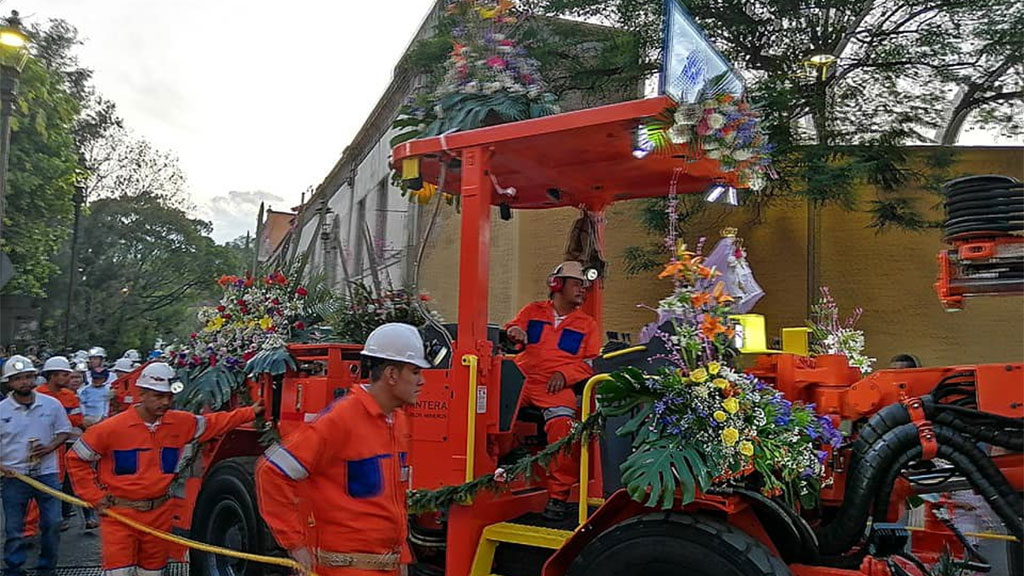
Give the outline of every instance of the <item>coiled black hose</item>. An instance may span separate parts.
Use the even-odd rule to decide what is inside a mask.
[[[888,500],[896,475],[912,460],[921,458],[922,451],[917,426],[909,422],[894,427],[878,436],[864,452],[853,472],[848,476],[844,504],[834,519],[817,533],[821,553],[827,555],[841,554],[859,541],[866,526],[872,501],[885,501],[887,510]],[[983,496],[1011,532],[1019,538],[1024,537],[1024,526],[1016,512],[1020,507],[1020,499],[990,459],[969,440],[952,428],[939,424],[933,424],[938,446],[938,456],[949,461],[961,472],[976,491]],[[886,407],[883,423],[890,424],[899,415]]]

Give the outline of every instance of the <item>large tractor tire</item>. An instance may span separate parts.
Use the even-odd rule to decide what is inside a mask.
[[[255,458],[251,457],[228,458],[216,464],[206,477],[197,500],[192,523],[192,537],[202,542],[229,549],[258,554],[265,554],[262,519],[259,518],[254,477]],[[194,576],[261,576],[263,565],[192,551],[190,555],[190,573]]]
[[[667,512],[634,517],[607,530],[586,546],[570,567],[568,576],[676,576],[683,573],[689,576],[789,576],[791,573],[783,561],[747,534],[721,521],[709,517]]]

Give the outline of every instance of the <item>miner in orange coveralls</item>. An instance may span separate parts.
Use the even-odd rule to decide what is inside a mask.
[[[579,262],[567,261],[556,267],[548,278],[549,300],[528,303],[506,327],[510,338],[526,346],[514,359],[525,377],[520,405],[542,408],[548,442],[553,443],[569,434],[576,416],[577,400],[572,386],[592,376],[591,360],[600,354],[602,342],[596,320],[578,308],[583,304],[589,283]],[[552,461],[547,480],[549,499],[543,514],[546,520],[561,521],[567,517],[570,488],[580,478],[576,459],[572,454],[562,453]]]
[[[406,493],[409,477],[407,452],[410,433],[402,406],[416,404],[423,382],[420,369],[428,367],[420,334],[411,325],[393,323],[380,326],[369,335],[362,353],[370,369],[370,385],[352,389],[308,425],[269,449],[257,465],[256,481],[261,513],[277,540],[295,560],[314,569],[320,576],[373,576],[405,574],[411,555],[407,545]]]
[[[45,385],[39,386],[35,391],[56,398],[62,405],[73,428],[72,437],[69,443],[77,438],[83,428],[83,413],[80,400],[75,390],[70,389],[69,385],[72,369],[68,360],[61,356],[55,356],[46,360],[41,371],[47,381]],[[66,446],[61,446],[58,453],[58,478],[67,494],[71,490],[67,483],[65,462]],[[60,531],[66,531],[69,526],[68,518],[73,514],[72,504],[62,502],[62,520]],[[30,531],[32,519],[26,519],[26,532]],[[30,508],[30,517],[32,512]]]
[[[175,504],[169,501],[168,490],[186,447],[210,440],[254,419],[262,410],[262,403],[228,412],[219,412],[201,415],[170,409],[173,394],[181,390],[181,384],[175,381],[175,370],[165,363],[152,363],[144,369],[136,384],[141,394],[140,401],[125,411],[88,428],[68,453],[67,462],[76,493],[101,511],[109,508],[136,521],[162,531],[170,531]],[[105,576],[159,576],[166,565],[171,545],[150,535],[141,533],[110,518],[102,517],[100,521],[102,564]]]

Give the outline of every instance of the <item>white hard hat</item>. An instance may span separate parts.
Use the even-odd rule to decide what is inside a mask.
[[[409,324],[397,323],[388,323],[375,328],[368,337],[361,352],[364,356],[413,364],[422,368],[428,368],[432,365],[425,359],[424,345],[422,339],[417,329]]]
[[[44,373],[55,371],[71,372],[72,370],[71,366],[67,358],[60,356],[53,356],[46,360],[41,371]]]
[[[133,349],[126,350],[123,355],[123,358],[127,359],[134,363],[135,362],[139,362],[141,358],[140,354],[137,350]]]
[[[87,360],[88,356],[88,352],[85,350],[78,350],[73,354],[72,358],[76,360],[83,361]]]
[[[125,372],[125,373],[133,371],[135,368],[133,361],[126,357],[125,358],[121,358],[115,361],[112,369],[116,372]]]
[[[74,371],[83,373],[89,371],[89,368],[86,362],[81,360],[77,360],[73,367]]]
[[[555,267],[549,276],[550,279],[559,278],[573,278],[581,280],[585,285],[589,285],[591,281],[596,279],[596,274],[591,273],[590,270],[585,270],[580,262],[570,260],[562,263]]]
[[[148,365],[144,368],[136,383],[136,387],[153,390],[159,392],[179,393],[183,387],[181,383],[177,381],[176,372],[172,367],[165,363],[156,362]]]
[[[2,381],[7,382],[13,376],[26,373],[36,374],[36,370],[32,362],[26,357],[19,355],[14,355],[7,359],[3,366]]]
[[[94,347],[89,349],[88,353],[88,357],[92,358],[93,357],[100,357],[105,359],[107,356],[105,349],[101,347]]]

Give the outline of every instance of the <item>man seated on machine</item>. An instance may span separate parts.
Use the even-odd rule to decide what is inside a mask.
[[[593,375],[591,360],[599,355],[602,343],[598,326],[593,318],[581,310],[589,283],[579,262],[567,260],[555,268],[548,278],[549,299],[528,304],[505,327],[510,339],[525,345],[524,350],[516,356],[515,361],[525,377],[520,405],[542,408],[548,442],[553,443],[569,434],[576,416],[577,400],[573,386]],[[549,499],[543,514],[544,519],[557,522],[566,519],[571,486],[578,481],[579,472],[574,453],[561,453],[553,460],[547,476]]]

